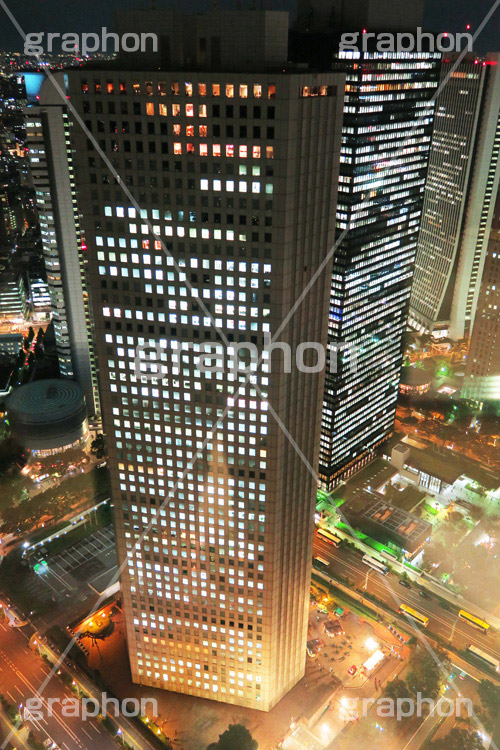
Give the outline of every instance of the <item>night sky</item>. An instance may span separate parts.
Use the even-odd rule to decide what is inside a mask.
[[[72,0],[30,0],[4,0],[25,32],[73,32],[78,33],[99,31],[102,26],[106,26],[111,32],[114,28],[114,11],[119,8],[150,7],[144,0],[83,0],[79,2]],[[427,29],[442,32],[446,31],[451,32],[464,31],[467,23],[472,25],[472,34],[493,5],[495,0],[427,0],[424,25]],[[500,46],[500,5],[475,43],[478,51],[499,50]],[[0,26],[0,49],[21,50],[23,46],[18,33],[0,7],[0,13],[3,17]],[[202,11],[212,6],[212,0],[157,0],[157,7],[173,7],[187,11]],[[281,10],[288,10],[295,16],[296,0],[266,0],[265,6]],[[247,0],[219,0],[218,7],[247,7]]]

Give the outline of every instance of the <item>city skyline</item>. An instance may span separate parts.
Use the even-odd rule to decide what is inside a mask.
[[[24,56],[0,50],[0,750],[282,750],[350,750],[361,745],[408,750],[496,750],[500,701],[500,497],[499,220],[500,89],[498,35],[499,1],[470,7],[420,0],[277,0],[272,10],[260,2],[118,4],[99,10],[88,2],[69,15],[53,0],[41,10],[28,4],[20,11],[3,5],[6,23],[33,33]],[[54,31],[90,42],[88,59],[52,54]],[[418,45],[412,51],[384,46],[400,32]],[[102,35],[113,31],[118,53],[101,57]],[[453,51],[462,30],[475,51]],[[422,26],[445,35],[427,35],[420,50]]]

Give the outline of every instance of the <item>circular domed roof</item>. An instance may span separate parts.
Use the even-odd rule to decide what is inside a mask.
[[[432,377],[423,369],[411,366],[403,366],[401,372],[401,377],[400,381],[402,385],[413,387],[417,387],[427,385],[432,382]]]
[[[85,401],[83,393],[78,384],[70,380],[56,379],[48,379],[33,382],[20,387],[12,392],[5,403],[10,417],[21,421],[25,424],[47,425],[47,423],[59,422],[74,415],[81,409],[85,409]]]

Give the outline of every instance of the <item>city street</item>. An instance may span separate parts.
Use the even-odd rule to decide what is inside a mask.
[[[23,707],[27,698],[34,697],[49,672],[47,664],[35,653],[28,648],[29,633],[0,623],[0,691],[11,704]],[[39,740],[43,742],[50,737],[63,750],[117,750],[118,744],[109,734],[96,720],[89,718],[83,723],[80,717],[67,717],[62,715],[61,705],[55,703],[52,708],[53,717],[47,716],[41,720],[28,722]],[[58,677],[54,676],[43,691],[44,710],[47,708],[46,698],[74,698],[73,693],[62,683]]]
[[[404,603],[421,613],[429,617],[429,631],[452,643],[456,648],[465,649],[469,644],[473,644],[490,654],[498,658],[500,654],[500,636],[490,630],[489,634],[484,634],[458,619],[456,611],[448,611],[441,607],[436,597],[428,600],[421,597],[415,584],[411,584],[413,588],[407,589],[400,585],[398,576],[390,573],[386,576],[382,576],[362,563],[362,557],[359,552],[346,548],[337,549],[315,536],[314,552],[330,562],[328,570],[333,576],[338,575],[340,580],[347,578],[360,590],[364,588],[396,611],[400,603]],[[412,632],[410,621],[404,626],[407,631]]]

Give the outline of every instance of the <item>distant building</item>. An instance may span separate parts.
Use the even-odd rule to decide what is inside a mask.
[[[457,339],[470,337],[475,319],[489,233],[500,176],[500,54],[494,53],[481,60],[467,53],[456,67],[456,57],[443,61],[441,72],[441,88],[437,97],[431,149],[410,305],[409,323],[420,332]]]
[[[24,283],[22,277],[15,274],[9,271],[5,271],[0,277],[0,321],[3,319],[23,319],[26,311],[26,300]]]
[[[28,299],[31,307],[31,316],[34,321],[41,321],[49,319],[52,309],[50,292],[48,282],[36,276],[30,275],[28,281],[29,295]]]
[[[495,210],[490,232],[487,253],[483,272],[475,322],[471,338],[461,398],[481,407],[487,402],[500,402],[500,187],[497,192]]]
[[[400,393],[407,395],[420,395],[429,391],[432,380],[432,377],[423,369],[411,366],[402,366],[399,388]]]
[[[0,334],[0,355],[8,355],[16,357],[19,353],[23,345],[24,338],[22,334],[18,333],[12,334]]]
[[[386,458],[404,479],[411,482],[419,488],[439,497],[444,503],[456,502],[466,508],[470,505],[486,506],[500,503],[500,476],[493,470],[483,467],[480,463],[446,449],[438,449],[431,447],[418,448],[411,442],[399,442],[396,437],[386,448]]]
[[[31,171],[35,190],[47,280],[51,299],[51,310],[56,340],[59,368],[62,377],[76,380],[81,386],[85,394],[89,416],[98,417],[100,411],[97,372],[95,361],[92,313],[86,283],[86,245],[81,232],[75,194],[75,180],[72,151],[69,145],[69,135],[71,122],[66,105],[55,92],[50,100],[26,107],[26,131]]]

